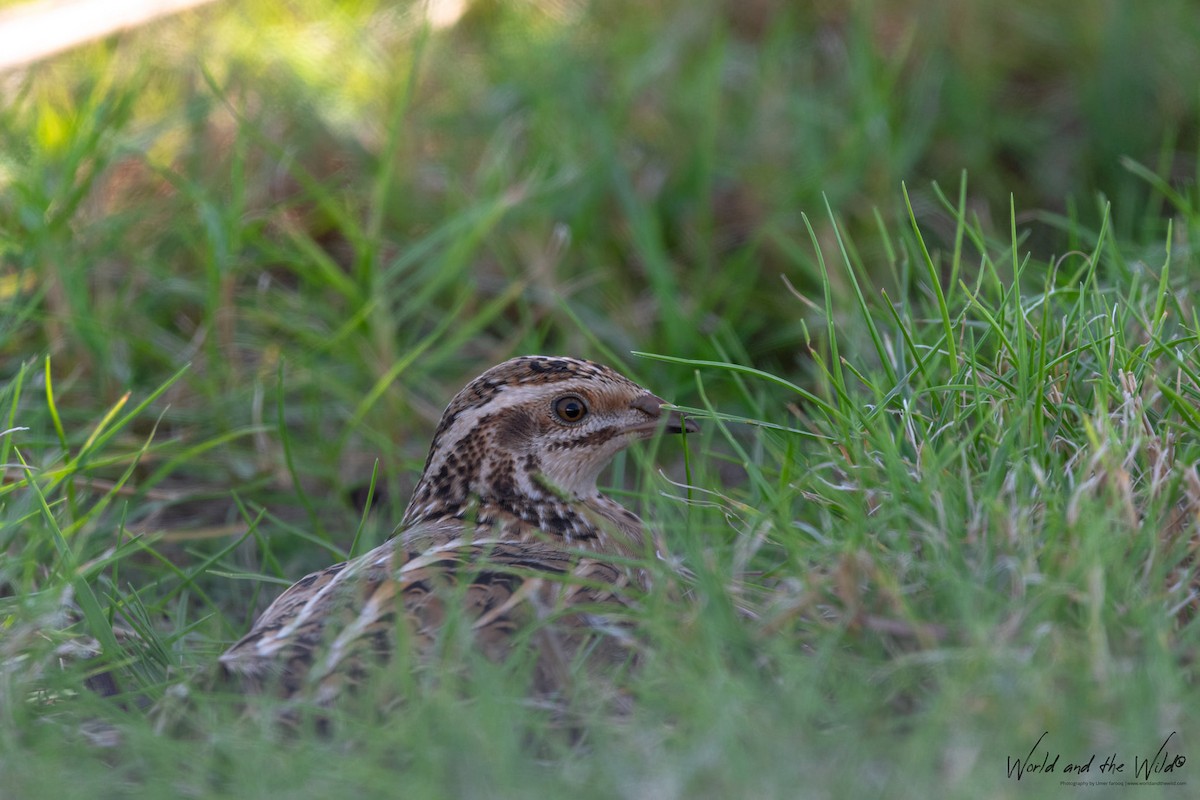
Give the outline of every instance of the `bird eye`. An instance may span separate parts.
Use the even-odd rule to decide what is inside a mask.
[[[588,414],[588,408],[581,397],[574,395],[566,395],[555,400],[553,406],[554,413],[559,420],[568,424],[576,424],[583,420]]]

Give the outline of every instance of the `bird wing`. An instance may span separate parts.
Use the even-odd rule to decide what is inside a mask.
[[[570,630],[590,627],[610,634],[621,628],[596,613],[597,609],[624,604],[622,589],[629,583],[625,570],[609,562],[570,552],[534,538],[515,541],[510,536],[498,537],[490,527],[449,520],[421,523],[359,557],[310,574],[279,595],[242,639],[229,648],[220,660],[225,669],[260,685],[274,683],[288,696],[313,688],[318,699],[330,699],[346,680],[354,680],[361,674],[364,653],[385,657],[395,645],[396,611],[402,608],[409,644],[417,654],[429,652],[438,639],[448,612],[446,601],[453,597],[470,623],[477,648],[490,659],[501,660],[511,649],[516,631],[535,619],[554,623],[537,632],[539,653],[537,684],[548,692],[568,681],[569,664],[583,637]]]

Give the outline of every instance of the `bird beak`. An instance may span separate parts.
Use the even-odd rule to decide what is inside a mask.
[[[677,411],[668,411],[666,418],[666,423],[665,430],[670,433],[679,433],[683,434],[700,432],[699,426],[693,420],[687,419]]]
[[[639,397],[631,403],[631,407],[643,412],[652,419],[641,425],[634,426],[631,430],[638,432],[653,433],[659,430],[663,430],[669,433],[695,433],[699,431],[698,425],[694,421],[684,418],[678,411],[668,411],[664,413],[662,407],[666,402],[655,395],[649,393]]]

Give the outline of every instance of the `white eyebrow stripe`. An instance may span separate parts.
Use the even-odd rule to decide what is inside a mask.
[[[479,405],[467,408],[460,412],[449,427],[440,436],[439,449],[452,448],[475,428],[482,417],[494,414],[514,407],[531,404],[536,400],[545,399],[545,408],[548,415],[554,399],[563,394],[573,393],[586,395],[601,387],[612,387],[611,383],[594,378],[575,378],[559,382],[535,384],[514,384],[503,387],[498,393]]]

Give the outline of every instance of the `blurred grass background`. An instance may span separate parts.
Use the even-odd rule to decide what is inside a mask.
[[[1200,16],[1193,2],[685,2],[467,2],[429,17],[420,3],[219,2],[0,76],[0,408],[8,408],[3,495],[5,718],[10,777],[31,796],[80,790],[181,792],[166,776],[187,746],[199,746],[186,792],[256,796],[286,785],[317,797],[341,780],[368,792],[391,783],[393,747],[413,754],[403,774],[432,797],[595,790],[595,796],[787,796],[802,773],[814,795],[854,791],[1023,793],[1003,772],[1004,757],[1048,726],[1074,746],[1144,746],[1195,716],[1194,633],[1189,542],[1196,525],[1196,266]],[[610,362],[672,401],[793,430],[710,423],[688,458],[692,484],[714,494],[711,508],[658,498],[685,474],[677,444],[620,460],[610,482],[661,522],[699,576],[695,612],[660,599],[646,626],[679,651],[639,678],[647,721],[602,723],[576,767],[548,768],[506,738],[513,710],[477,691],[467,707],[448,689],[404,709],[411,731],[351,730],[352,767],[320,777],[333,748],[318,739],[289,743],[287,767],[256,772],[258,759],[280,757],[272,738],[186,687],[284,584],[347,553],[361,523],[363,547],[384,539],[400,517],[443,404],[464,382],[494,362],[522,352],[571,353]],[[132,615],[159,652],[108,644],[104,656],[129,672],[122,690],[151,698],[152,719],[82,696],[75,711],[17,701],[34,685],[77,686],[53,668],[65,596],[97,595],[87,631]],[[108,762],[74,733],[59,742],[38,724],[60,716],[115,719],[124,743]],[[780,386],[695,362],[750,365],[819,395],[825,409]],[[156,736],[184,716],[196,721],[183,741]],[[92,753],[63,774],[64,752]],[[631,350],[665,354],[685,363],[632,357]]]

